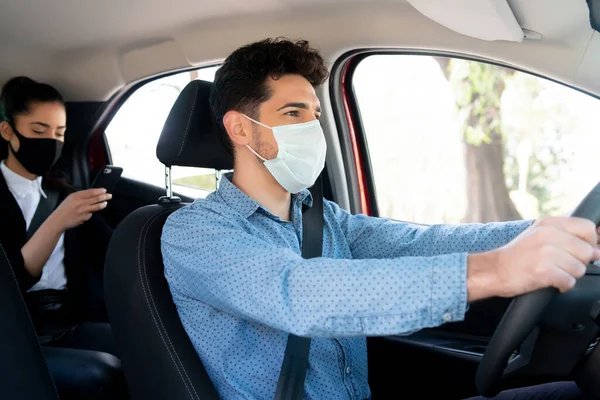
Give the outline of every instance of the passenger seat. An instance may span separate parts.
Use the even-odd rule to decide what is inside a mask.
[[[20,289],[7,256],[0,243],[0,318],[2,322],[0,332],[0,398],[7,400],[27,399],[46,400],[55,400],[59,399],[56,389],[44,357]]]
[[[2,322],[0,332],[0,399],[5,400],[29,399],[42,400],[69,400],[73,399],[98,400],[115,400],[129,398],[120,361],[112,355],[93,351],[63,349],[40,345],[31,319],[8,257],[0,243],[0,318]],[[78,352],[77,357],[71,357],[69,352]],[[54,378],[50,371],[55,373]]]

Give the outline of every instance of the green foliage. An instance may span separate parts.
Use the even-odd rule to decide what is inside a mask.
[[[549,95],[548,91],[555,84],[527,74],[518,74],[512,82],[505,106],[506,113],[513,118],[504,122],[504,127],[507,149],[505,164],[506,174],[509,178],[507,183],[510,190],[517,190],[518,171],[515,160],[515,150],[521,142],[527,141],[532,144],[533,151],[529,159],[529,169],[527,179],[527,191],[537,198],[539,217],[560,214],[560,198],[553,186],[560,181],[560,173],[569,166],[571,159],[565,148],[565,139],[575,130],[576,122],[572,114],[566,110],[564,100],[555,94]]]
[[[514,72],[493,65],[457,59],[452,59],[447,66],[447,75],[455,93],[458,111],[464,120],[463,130],[465,135],[465,141],[469,144],[478,146],[483,143],[492,144],[493,136],[501,132],[500,106],[502,93],[506,85],[506,81]]]
[[[504,140],[504,171],[509,192],[519,190],[519,161],[516,154],[520,143],[529,142],[532,146],[532,152],[528,158],[528,170],[525,190],[538,200],[538,211],[540,216],[552,215],[558,211],[556,194],[552,192],[552,183],[558,180],[561,168],[565,167],[569,160],[560,141],[573,129],[574,123],[570,114],[564,109],[561,101],[554,96],[543,97],[549,82],[537,77],[488,64],[457,59],[452,59],[448,64],[445,73],[454,90],[458,113],[464,122],[463,130],[466,143],[477,146],[484,144],[491,144],[496,137]],[[548,98],[555,99],[549,103]],[[509,99],[505,99],[508,91]]]

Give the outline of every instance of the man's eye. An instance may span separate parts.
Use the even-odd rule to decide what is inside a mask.
[[[37,134],[44,134],[44,131],[40,131],[34,130],[33,132]]]
[[[300,115],[299,111],[295,110],[294,111],[290,111],[285,113],[287,115],[288,115],[296,117],[300,116]]]

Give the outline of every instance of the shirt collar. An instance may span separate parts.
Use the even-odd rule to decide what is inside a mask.
[[[230,181],[233,175],[232,171],[227,173],[222,175],[217,192],[224,202],[228,204],[232,208],[247,218],[259,209],[264,210],[268,215],[273,215],[256,201],[243,192]],[[312,204],[312,197],[309,190],[306,189],[298,193],[292,195],[292,201],[295,206],[298,204],[304,204],[311,208]]]
[[[0,164],[0,169],[8,187],[17,197],[22,198],[37,192],[46,199],[46,195],[42,188],[42,177],[38,177],[34,180],[30,180],[19,175],[7,167],[3,160]]]

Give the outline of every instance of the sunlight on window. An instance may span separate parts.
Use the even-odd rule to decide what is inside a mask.
[[[597,99],[556,83],[527,74],[477,62],[428,56],[380,55],[368,57],[359,64],[352,79],[366,135],[372,165],[380,216],[423,223],[487,222],[555,215],[567,215],[599,180],[600,176],[594,164],[596,150],[600,144],[600,135],[594,134],[600,103]]]

